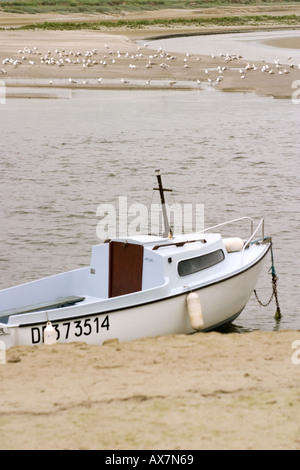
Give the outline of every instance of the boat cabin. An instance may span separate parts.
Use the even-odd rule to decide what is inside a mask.
[[[182,286],[184,279],[193,279],[197,273],[197,279],[199,283],[199,271],[206,270],[205,277],[207,278],[207,270],[220,263],[225,261],[226,251],[221,238],[219,234],[208,234],[209,244],[206,238],[190,239],[186,236],[180,235],[170,239],[158,237],[138,236],[127,239],[112,240],[107,243],[93,247],[90,267],[89,286],[93,285],[94,296],[105,298],[110,298],[123,295],[155,288],[171,281],[173,286]]]

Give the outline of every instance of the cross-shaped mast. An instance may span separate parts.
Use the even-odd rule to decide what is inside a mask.
[[[172,191],[172,189],[169,189],[163,188],[161,177],[160,170],[156,170],[156,175],[158,182],[158,188],[152,188],[155,190],[159,190],[161,201],[162,209],[164,224],[164,231],[163,236],[166,237],[172,237],[172,232],[170,228],[167,212],[165,204],[164,191]]]

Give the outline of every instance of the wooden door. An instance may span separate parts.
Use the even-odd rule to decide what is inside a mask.
[[[111,241],[109,248],[109,297],[113,297],[139,291],[142,289],[143,252],[143,245],[132,244],[125,242],[117,242]]]

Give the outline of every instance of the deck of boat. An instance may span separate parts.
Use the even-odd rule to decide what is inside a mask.
[[[82,301],[85,300],[85,297],[73,296],[67,296],[69,297],[59,298],[49,302],[45,302],[33,305],[26,306],[24,307],[7,310],[0,312],[0,318],[7,317],[14,315],[22,314],[26,313],[52,309],[65,307],[66,306],[70,306]]]

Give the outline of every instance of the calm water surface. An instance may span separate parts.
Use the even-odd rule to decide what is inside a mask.
[[[274,321],[275,303],[266,308],[259,307],[254,296],[236,323],[241,329],[253,329],[300,328],[299,258],[297,246],[299,234],[299,142],[299,121],[300,107],[290,101],[258,98],[251,94],[228,94],[208,89],[204,91],[73,91],[70,99],[9,99],[0,109],[1,154],[0,159],[0,289],[56,273],[88,265],[92,245],[97,244],[96,227],[99,220],[96,215],[97,206],[102,203],[118,204],[118,195],[128,195],[133,202],[150,203],[155,182],[154,171],[159,167],[163,172],[165,186],[174,188],[176,202],[205,203],[205,226],[246,215],[265,218],[266,233],[273,235],[275,264],[279,280],[279,299],[283,317],[279,326]],[[269,256],[257,288],[265,302],[271,294],[271,276],[267,273],[271,263]]]

